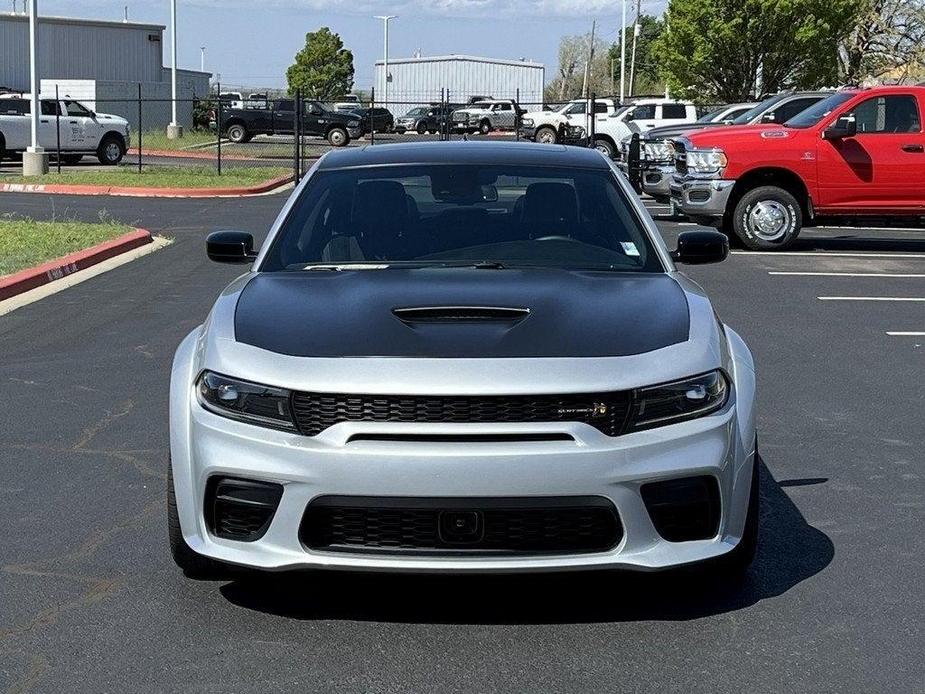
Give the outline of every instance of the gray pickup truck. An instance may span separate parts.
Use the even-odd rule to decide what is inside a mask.
[[[506,100],[488,100],[476,102],[453,112],[451,120],[453,130],[459,132],[488,134],[494,130],[515,130],[518,124],[519,116],[523,114],[515,100],[504,99]]]

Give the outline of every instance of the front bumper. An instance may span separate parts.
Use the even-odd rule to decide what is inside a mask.
[[[312,438],[235,422],[202,409],[190,388],[179,407],[172,394],[171,451],[178,506],[185,540],[194,551],[222,561],[267,570],[303,568],[439,572],[508,572],[603,568],[654,570],[710,559],[730,551],[738,542],[743,532],[753,465],[753,434],[746,444],[740,430],[735,396],[722,412],[696,420],[612,438],[583,423],[485,424],[341,423]],[[483,556],[459,556],[350,553],[308,550],[299,539],[299,529],[309,503],[317,497],[332,495],[359,497],[465,497],[469,498],[598,496],[613,502],[624,530],[620,543],[610,551],[582,554]],[[701,475],[715,477],[720,491],[721,511],[718,534],[711,539],[672,543],[659,537],[640,494],[642,483]],[[282,484],[282,499],[264,536],[252,543],[216,538],[207,528],[204,499],[207,482],[214,475]],[[347,441],[356,434],[457,434],[464,433],[566,433],[575,440],[559,441],[452,443],[443,442]]]
[[[347,128],[348,135],[353,139],[360,138],[365,134],[366,130],[361,126],[359,127],[351,128]]]
[[[648,164],[643,163],[642,178],[642,186],[643,192],[660,201],[666,201],[671,197],[670,186],[675,170],[674,166],[668,164],[664,165]]]
[[[689,175],[682,176],[675,174],[669,182],[669,192],[672,201],[684,215],[711,218],[721,218],[725,215],[729,199],[736,181],[732,180],[700,178]]]

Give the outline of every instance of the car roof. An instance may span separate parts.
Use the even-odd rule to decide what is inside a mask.
[[[373,145],[331,151],[320,160],[318,165],[321,170],[392,165],[429,164],[496,164],[501,163],[519,165],[579,167],[607,170],[610,166],[603,156],[594,149],[580,147],[519,142],[490,142],[457,141],[453,142],[427,142]]]

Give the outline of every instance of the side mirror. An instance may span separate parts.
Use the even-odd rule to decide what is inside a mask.
[[[496,186],[492,184],[485,184],[481,186],[482,190],[482,202],[497,202],[499,198],[499,194]]]
[[[715,231],[688,231],[680,234],[677,243],[677,249],[671,253],[672,259],[679,263],[695,265],[722,262],[729,254],[729,241],[725,234]]]
[[[208,235],[206,242],[207,254],[210,260],[223,263],[243,264],[253,262],[258,255],[253,249],[254,241],[252,235],[246,232],[225,230],[214,232]]]
[[[635,119],[634,115],[632,111],[628,111],[624,117],[624,121],[631,121]]]
[[[856,120],[852,114],[839,117],[833,125],[825,129],[822,134],[824,140],[838,140],[843,138],[854,137],[857,133],[857,127]]]
[[[773,123],[777,122],[776,114],[773,112],[764,114],[761,118],[761,124]]]

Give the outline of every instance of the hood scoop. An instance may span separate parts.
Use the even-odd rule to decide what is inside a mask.
[[[531,310],[527,308],[495,307],[487,306],[430,306],[422,307],[394,308],[392,312],[398,319],[407,324],[432,323],[451,323],[518,322],[529,316]]]

